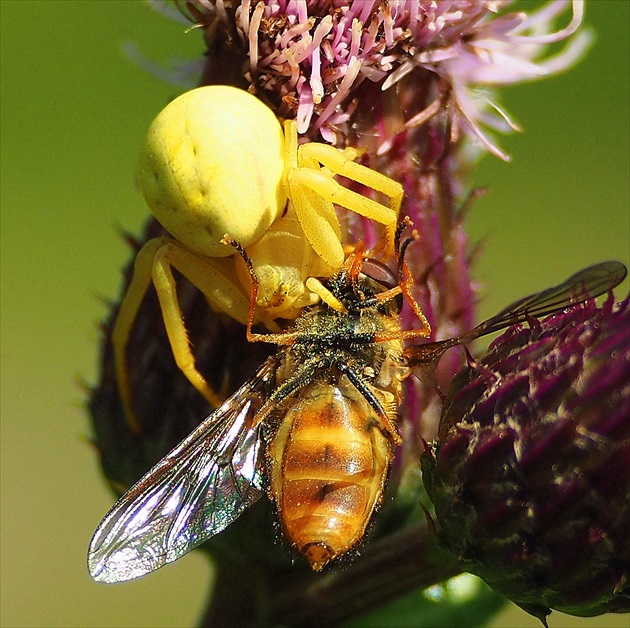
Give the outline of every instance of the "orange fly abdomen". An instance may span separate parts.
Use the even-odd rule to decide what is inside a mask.
[[[305,388],[288,410],[270,446],[271,472],[271,496],[275,501],[286,538],[307,558],[314,570],[321,570],[326,563],[351,549],[364,535],[368,523],[381,498],[392,453],[391,444],[379,429],[376,414],[367,401],[343,375],[338,383],[316,382]]]

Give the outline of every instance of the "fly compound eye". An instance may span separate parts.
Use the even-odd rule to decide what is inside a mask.
[[[368,258],[364,262],[361,271],[363,275],[379,284],[385,290],[395,289],[399,284],[398,277],[389,267],[375,259]],[[393,300],[399,313],[402,308],[403,302],[402,293]]]
[[[398,284],[398,279],[396,275],[389,267],[375,259],[368,258],[364,262],[361,270],[362,274],[375,281],[386,289],[394,289]]]

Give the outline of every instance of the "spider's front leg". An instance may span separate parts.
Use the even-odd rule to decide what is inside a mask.
[[[127,369],[126,347],[137,314],[145,294],[152,282],[155,287],[168,337],[177,366],[198,391],[216,408],[224,401],[209,385],[203,376],[196,368],[177,294],[172,268],[177,270],[202,292],[213,309],[225,312],[243,324],[248,322],[249,301],[242,287],[237,281],[232,258],[207,258],[192,252],[172,238],[165,236],[147,241],[136,256],[133,277],[124,296],[113,328],[112,339],[117,379],[123,405],[131,429],[135,432],[140,432],[140,425],[133,411],[132,398]],[[266,324],[273,327],[274,323],[262,312],[261,316]]]
[[[294,122],[285,122],[285,144],[288,152],[296,149],[297,155],[287,154],[287,171],[285,179],[289,197],[294,207],[304,233],[315,251],[332,267],[341,268],[344,256],[340,240],[340,226],[332,203],[337,204],[385,226],[387,231],[387,248],[391,253],[394,248],[394,237],[404,193],[402,185],[376,171],[352,161],[357,151],[342,151],[322,143],[307,143],[297,147],[297,137]],[[334,175],[340,175],[390,197],[388,207],[343,186],[334,179]]]

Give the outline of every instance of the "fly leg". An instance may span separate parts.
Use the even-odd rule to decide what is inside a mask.
[[[378,418],[378,423],[379,427],[386,437],[391,440],[394,445],[398,446],[402,444],[402,440],[398,433],[394,422],[395,412],[395,408],[386,409],[382,402],[375,393],[373,388],[365,378],[361,375],[351,366],[343,362],[339,362],[335,365],[339,371],[347,376],[349,380],[367,401],[374,410]]]

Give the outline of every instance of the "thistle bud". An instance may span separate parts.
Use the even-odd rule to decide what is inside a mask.
[[[437,444],[429,447],[423,461],[424,479],[435,506],[444,544],[456,555],[462,568],[483,578],[488,584],[543,621],[552,608],[581,617],[630,610],[630,318],[630,299],[614,306],[611,298],[599,309],[593,301],[528,325],[512,327],[493,343],[481,363],[463,368],[451,384],[441,419]]]

